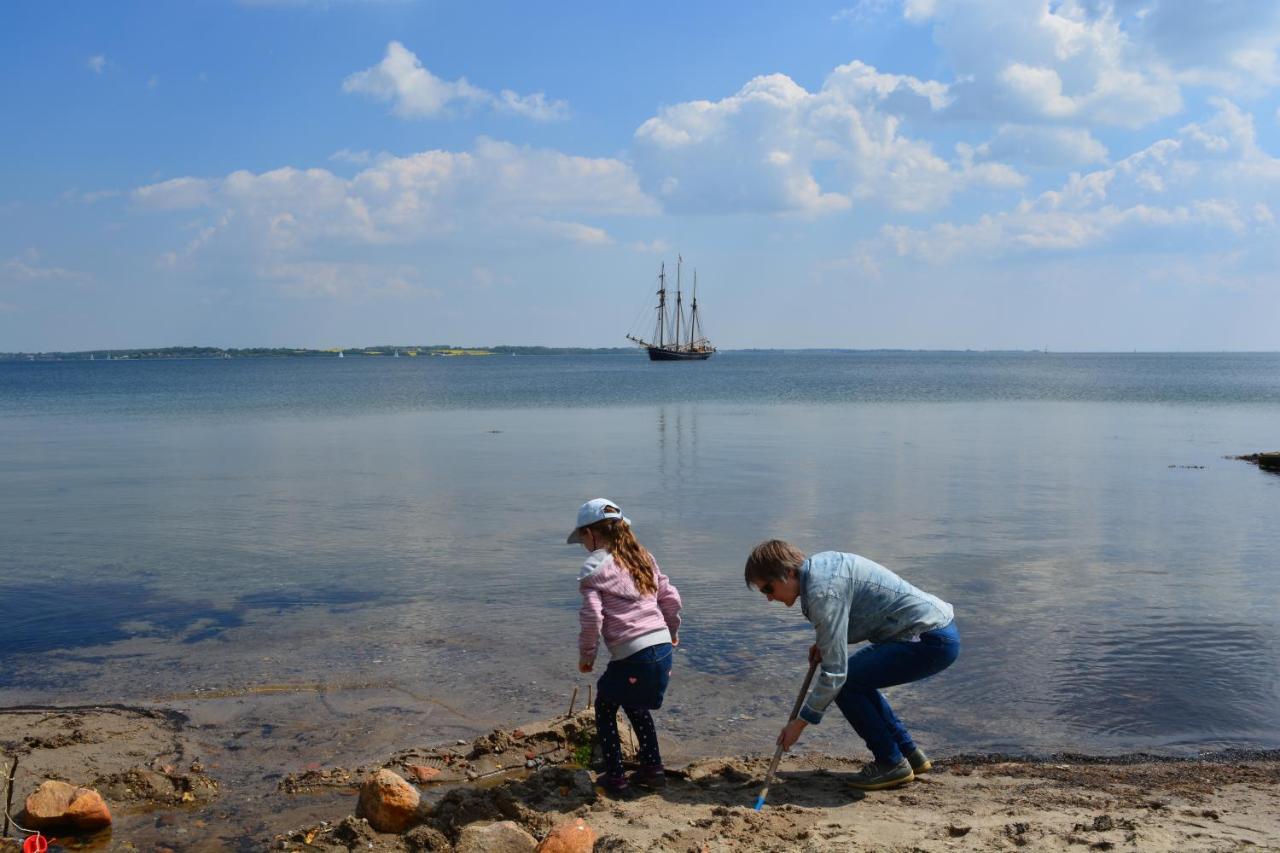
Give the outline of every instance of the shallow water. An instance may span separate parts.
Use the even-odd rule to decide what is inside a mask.
[[[328,359],[0,364],[0,516],[6,529],[0,564],[0,701],[194,701],[205,689],[325,683],[384,715],[378,742],[442,737],[562,710],[573,688],[590,682],[574,671],[579,551],[562,543],[580,501],[601,494],[620,502],[685,598],[686,629],[662,726],[683,744],[719,749],[759,749],[795,697],[811,632],[799,613],[768,604],[741,583],[742,560],[756,540],[782,535],[806,550],[843,549],[866,554],[955,605],[965,646],[959,663],[933,680],[892,691],[895,706],[924,742],[940,750],[1187,750],[1225,745],[1280,746],[1280,478],[1224,456],[1275,448],[1280,414],[1280,355],[1105,355],[722,352],[706,364],[655,365],[631,356],[445,359]],[[302,689],[283,730],[352,724]],[[816,744],[848,741],[835,716],[805,738]]]

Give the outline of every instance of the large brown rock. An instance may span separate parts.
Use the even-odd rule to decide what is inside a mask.
[[[455,846],[456,853],[534,853],[537,847],[536,839],[513,821],[503,821],[482,826],[473,824],[465,827],[462,831]]]
[[[558,825],[549,833],[537,847],[537,853],[592,853],[596,840],[596,833],[579,817],[573,821]]]
[[[25,800],[23,826],[37,830],[90,832],[105,828],[113,821],[104,799],[93,789],[78,787],[62,781],[46,780]]]
[[[385,769],[380,769],[366,779],[360,790],[356,814],[367,819],[372,827],[380,832],[401,833],[418,822],[420,797],[417,789],[393,772]]]

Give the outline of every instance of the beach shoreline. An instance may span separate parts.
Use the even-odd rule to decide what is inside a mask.
[[[616,801],[601,796],[580,764],[582,744],[590,741],[590,711],[437,745],[407,744],[375,763],[327,765],[323,750],[298,751],[293,773],[256,772],[251,748],[214,762],[200,756],[200,741],[211,733],[176,709],[115,705],[0,708],[0,750],[19,759],[13,797],[16,817],[26,796],[42,778],[60,779],[100,790],[116,819],[112,830],[76,843],[85,850],[386,850],[451,849],[468,827],[509,819],[537,840],[564,822],[581,817],[598,837],[595,849],[616,851],[923,850],[1097,849],[1176,850],[1280,849],[1280,750],[1232,750],[1199,756],[958,754],[936,758],[934,769],[904,788],[862,795],[842,781],[859,764],[851,758],[805,751],[785,756],[763,812],[751,810],[769,758],[760,754],[700,758],[670,772],[667,788]],[[422,794],[424,828],[405,834],[379,833],[355,816],[359,784],[368,774],[384,767],[413,782]]]

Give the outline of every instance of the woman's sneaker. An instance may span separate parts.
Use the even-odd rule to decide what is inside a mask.
[[[908,760],[904,758],[899,763],[892,765],[882,765],[874,761],[868,763],[859,772],[852,775],[847,781],[850,786],[858,789],[867,791],[887,789],[906,784],[914,780],[914,773]]]
[[[665,788],[667,784],[665,769],[660,765],[650,765],[641,767],[631,773],[629,779],[630,783],[638,787],[649,789]]]
[[[602,788],[606,795],[612,798],[623,798],[630,793],[631,787],[626,776],[621,774],[616,775],[607,773],[602,773],[596,777],[596,784]]]
[[[923,750],[918,747],[905,756],[911,767],[914,774],[918,775],[929,771],[932,766],[931,762]]]

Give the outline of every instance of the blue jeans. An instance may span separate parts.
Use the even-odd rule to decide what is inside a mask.
[[[597,683],[595,710],[597,733],[607,775],[616,780],[623,778],[623,758],[616,717],[619,707],[625,712],[637,737],[638,759],[640,764],[647,767],[661,767],[662,762],[654,725],[650,711],[661,707],[671,674],[674,650],[668,642],[643,649],[624,659],[611,661]]]
[[[909,733],[878,689],[918,681],[944,670],[957,659],[960,649],[960,638],[954,621],[944,627],[923,633],[918,642],[894,642],[869,645],[851,656],[848,661],[847,680],[834,702],[880,763],[897,764],[916,747]]]

